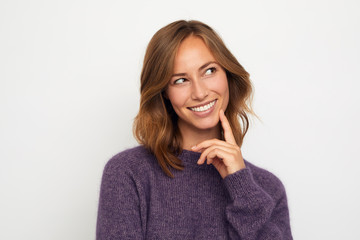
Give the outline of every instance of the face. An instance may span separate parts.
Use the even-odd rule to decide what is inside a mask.
[[[173,75],[168,85],[166,92],[166,96],[170,101],[173,108],[179,117],[178,121],[178,125],[181,131],[193,131],[206,130],[218,127],[219,119],[219,112],[221,108],[225,111],[229,101],[229,94],[228,83],[225,71],[217,62],[209,49],[201,38],[193,36],[189,36],[181,43],[175,58],[174,65]]]

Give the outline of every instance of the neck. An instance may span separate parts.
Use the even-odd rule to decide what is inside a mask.
[[[187,150],[191,150],[192,147],[198,144],[203,141],[216,138],[219,139],[221,138],[221,133],[220,124],[219,124],[214,127],[210,129],[201,129],[193,128],[189,126],[185,126],[187,125],[180,122],[178,122],[178,126],[182,137],[183,149]]]

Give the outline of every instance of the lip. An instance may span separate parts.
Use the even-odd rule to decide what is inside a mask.
[[[214,110],[216,106],[217,102],[217,99],[215,99],[195,106],[189,107],[188,108],[193,114],[199,117],[206,117],[210,115]],[[194,111],[190,108],[202,107],[211,103],[214,102],[213,106],[212,106],[208,109],[204,111]]]
[[[204,106],[214,101],[217,101],[217,99],[215,99],[210,101],[194,106],[188,107],[191,111],[191,108],[194,108]]]

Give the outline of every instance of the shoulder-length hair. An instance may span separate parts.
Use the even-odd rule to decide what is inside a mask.
[[[251,106],[252,90],[252,86],[248,74],[233,55],[227,48],[216,32],[210,26],[198,21],[189,21],[182,20],[173,22],[157,31],[149,43],[145,54],[141,76],[141,85],[140,90],[141,94],[139,111],[134,122],[133,129],[135,137],[139,143],[143,145],[153,153],[162,169],[168,177],[173,177],[170,168],[182,170],[183,166],[181,161],[177,156],[182,150],[182,138],[177,125],[177,116],[168,99],[163,96],[173,73],[175,55],[182,41],[187,37],[191,35],[199,37],[203,40],[214,56],[218,63],[222,66],[226,73],[229,86],[229,102],[225,113],[230,123],[235,138],[238,145],[241,146],[245,135],[249,126],[248,114],[253,113]]]

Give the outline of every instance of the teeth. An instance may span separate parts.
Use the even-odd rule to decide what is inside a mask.
[[[214,106],[216,100],[213,101],[206,105],[198,107],[190,108],[192,111],[199,112],[205,111],[209,109],[213,106]]]

